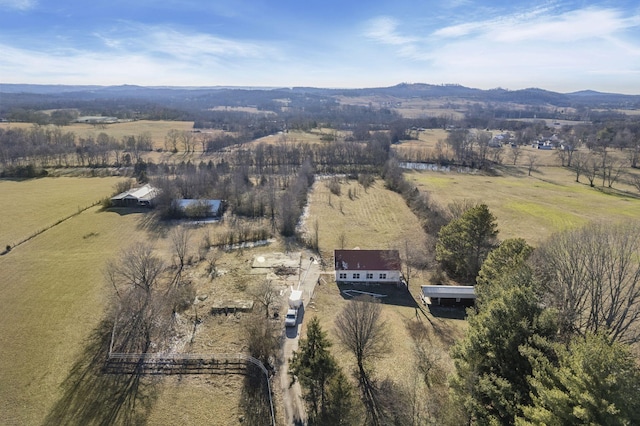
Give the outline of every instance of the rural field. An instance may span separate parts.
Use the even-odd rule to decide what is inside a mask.
[[[0,424],[94,424],[116,419],[134,424],[238,424],[242,416],[243,376],[215,374],[131,377],[103,374],[100,370],[108,349],[109,313],[113,292],[103,276],[105,263],[136,241],[150,241],[167,264],[175,263],[170,235],[173,228],[184,226],[174,222],[155,224],[146,212],[128,212],[117,209],[102,211],[98,205],[78,212],[112,193],[119,178],[70,178],[0,181],[0,193],[17,201],[8,205],[0,229],[0,245],[14,244],[70,215],[74,215],[0,257],[0,277],[4,287],[0,309]],[[555,232],[600,220],[614,221],[637,218],[640,201],[633,188],[621,181],[610,189],[575,182],[574,172],[551,164],[557,160],[550,152],[531,151],[541,156],[539,165],[529,177],[525,166],[499,166],[492,174],[431,171],[408,171],[404,176],[443,208],[453,202],[485,202],[497,219],[501,239],[522,237],[535,247]],[[303,219],[303,230],[307,241],[316,237],[324,263],[323,278],[305,312],[300,331],[302,335],[310,318],[317,315],[333,344],[332,351],[347,374],[353,367],[353,357],[339,347],[334,328],[335,318],[349,300],[332,278],[334,248],[398,249],[402,255],[426,256],[427,242],[420,223],[400,195],[386,189],[383,180],[377,180],[367,189],[353,180],[340,177],[339,194],[329,191],[330,177],[317,178],[311,190]],[[212,308],[223,302],[251,299],[261,281],[272,278],[284,304],[289,283],[286,277],[251,268],[255,257],[301,251],[296,242],[273,239],[268,245],[227,251],[213,249],[205,253],[216,255],[216,275],[210,275],[201,247],[220,243],[234,227],[271,228],[267,220],[236,222],[231,215],[222,222],[189,228],[189,259],[183,278],[194,286],[196,303],[179,316],[184,327],[180,337],[182,351],[189,353],[245,352],[247,348],[242,330],[244,322],[259,320],[254,314],[211,315]],[[388,294],[381,300],[391,351],[374,365],[378,379],[390,378],[424,396],[426,391],[416,379],[414,347],[425,344],[437,353],[444,371],[452,368],[447,349],[463,335],[467,325],[460,312],[432,312],[419,302],[420,285],[430,284],[430,271],[412,270],[408,290],[375,286],[363,290]],[[439,129],[420,132],[420,140],[400,144],[393,149],[431,148],[447,134]],[[322,134],[294,135],[289,137],[309,143],[318,143]],[[283,397],[276,389],[276,401]]]
[[[501,176],[495,176],[450,172],[410,172],[405,176],[422,191],[428,192],[432,201],[443,207],[455,202],[485,203],[497,219],[500,240],[519,236],[535,246],[542,242],[553,233],[567,229],[579,227],[593,221],[618,221],[638,218],[640,207],[640,198],[632,188],[623,184],[614,185],[617,190],[604,189],[599,187],[591,188],[587,183],[575,183],[575,173],[559,167],[541,167],[529,177],[526,171],[510,168]]]
[[[86,347],[94,345],[95,331],[103,320],[111,295],[102,275],[105,259],[110,258],[136,238],[145,238],[145,234],[138,229],[139,214],[122,215],[112,212],[101,212],[98,207],[93,207],[43,233],[0,257],[3,291],[0,300],[0,366],[0,383],[0,424],[42,424],[49,412],[74,390],[70,388],[75,373],[74,367],[87,361],[85,357],[100,359],[97,353],[86,353]],[[111,191],[104,189],[103,194],[108,195]],[[21,202],[29,203],[26,196]]]
[[[0,180],[0,192],[6,200],[13,200],[6,203],[3,212],[3,219],[0,223],[0,243],[3,247],[16,244],[54,223],[98,202],[104,197],[112,195],[116,183],[124,179],[116,177],[94,178],[90,179],[61,177],[62,178],[47,178],[22,181]]]
[[[151,377],[143,377],[136,383],[100,371],[106,357],[110,333],[108,307],[113,301],[113,289],[107,284],[103,274],[106,260],[115,258],[135,241],[146,241],[154,245],[167,262],[172,261],[168,254],[167,229],[149,228],[148,212],[102,211],[96,206],[64,221],[0,257],[0,267],[3,292],[0,301],[0,397],[0,425],[40,424],[98,424],[110,419],[127,419],[132,423],[165,424],[237,424],[243,376]],[[16,228],[18,237],[51,224],[55,217],[76,211],[56,210],[60,206],[87,203],[94,198],[110,195],[117,178],[46,178],[21,182],[1,181],[2,194],[22,194],[12,206],[8,220],[3,222],[3,239]],[[229,343],[228,350],[240,350],[242,345],[238,338],[236,324],[230,321],[232,334],[224,323],[216,324],[222,332],[212,335],[206,334],[194,344],[196,351],[220,352],[224,341]],[[224,285],[235,277],[249,284],[258,278],[238,277],[236,270],[230,270],[228,278],[217,281],[219,297],[232,297],[237,291]],[[215,295],[204,286],[211,283],[206,278],[199,284],[200,272],[196,268],[188,271],[201,293]],[[194,230],[192,238],[195,248],[206,232],[206,228]],[[20,210],[29,212],[30,223],[21,223]],[[37,216],[37,212],[46,213],[49,206],[54,212]],[[233,261],[238,254],[228,255]],[[211,349],[211,342],[219,343]]]
[[[77,137],[83,138],[92,137],[95,139],[100,133],[104,133],[120,141],[126,136],[137,136],[144,133],[149,133],[153,142],[154,149],[160,148],[164,148],[166,135],[170,130],[189,131],[193,130],[193,121],[161,121],[140,120],[134,121],[106,124],[97,124],[75,123],[60,128],[64,132],[71,132],[75,133]],[[0,123],[0,128],[30,128],[34,126],[32,123]]]

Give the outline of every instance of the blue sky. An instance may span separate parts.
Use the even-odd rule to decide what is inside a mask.
[[[449,1],[249,0],[0,0],[0,79],[1,83],[211,86],[257,86],[376,87],[407,83],[453,84],[486,89],[500,87],[513,90],[534,87],[563,92],[587,89],[640,95],[640,5],[635,1],[493,1],[453,0]]]

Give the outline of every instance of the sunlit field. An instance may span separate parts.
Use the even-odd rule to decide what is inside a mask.
[[[598,187],[593,188],[588,185],[586,180],[583,176],[580,183],[575,183],[575,174],[570,170],[558,167],[540,167],[529,177],[526,169],[510,169],[511,173],[498,176],[450,172],[407,172],[406,177],[422,191],[428,192],[432,200],[445,208],[449,203],[467,201],[487,204],[497,219],[500,239],[519,237],[526,239],[531,245],[538,245],[555,232],[584,225],[592,221],[617,221],[636,218],[640,215],[640,200],[632,187],[621,182],[614,185],[614,190]]]
[[[123,248],[135,241],[146,239],[145,233],[139,230],[140,214],[121,215],[113,212],[101,212],[98,207],[94,207],[58,225],[0,257],[0,273],[3,293],[0,299],[0,366],[0,424],[42,424],[50,410],[73,392],[71,380],[74,376],[73,368],[88,357],[99,364],[103,354],[85,352],[86,346],[93,344],[90,338],[104,317],[111,290],[107,288],[102,274],[106,259],[112,258]],[[109,190],[103,190],[101,194],[108,194]]]
[[[170,130],[189,131],[193,130],[193,121],[159,121],[141,120],[135,121],[107,124],[96,124],[74,123],[60,128],[64,132],[73,132],[80,138],[97,137],[100,133],[104,133],[115,138],[120,141],[127,136],[138,136],[144,133],[149,133],[153,142],[154,149],[165,147],[165,137]],[[0,123],[0,128],[30,128],[35,125],[28,123]]]
[[[103,178],[45,178],[20,181],[6,180],[0,180],[0,193],[5,201],[0,224],[0,244],[3,249],[7,244],[12,246],[64,218],[76,213],[81,209],[88,207],[113,193],[116,183],[124,179],[116,177],[107,177]]]

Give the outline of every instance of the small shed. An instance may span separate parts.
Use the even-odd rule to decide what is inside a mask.
[[[335,278],[336,282],[370,283],[392,283],[399,284],[401,281],[401,262],[398,250],[334,250],[335,270]]]
[[[476,296],[474,286],[440,285],[423,285],[421,288],[421,298],[424,304],[429,304],[451,306],[459,305],[464,306],[473,306],[475,302]]]
[[[158,194],[158,190],[150,185],[146,184],[141,187],[131,189],[115,196],[110,199],[113,206],[118,207],[153,207],[153,201]]]

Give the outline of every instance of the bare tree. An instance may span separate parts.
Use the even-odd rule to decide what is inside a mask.
[[[606,162],[602,170],[603,174],[603,187],[606,178],[607,187],[612,188],[614,183],[616,183],[622,172],[622,167],[620,163],[610,158]]]
[[[183,269],[185,264],[185,260],[188,259],[188,255],[190,239],[190,233],[189,229],[183,226],[180,226],[173,229],[170,233],[170,237],[173,249],[175,254],[178,259],[178,274],[180,274]]]
[[[636,174],[633,174],[629,177],[631,177],[631,185],[638,190],[639,193],[640,191],[640,175]]]
[[[188,153],[195,151],[194,146],[196,142],[195,139],[194,134],[190,131],[188,131],[184,130],[186,131],[181,131],[179,134],[179,140],[183,145],[185,152]]]
[[[368,296],[356,298],[349,302],[336,319],[336,333],[341,344],[355,356],[357,365],[356,375],[358,380],[363,402],[366,408],[369,423],[373,425],[379,425],[383,415],[379,395],[379,390],[372,376],[370,363],[386,354],[389,350],[387,335],[385,324],[381,318],[381,304],[375,299]]]
[[[592,155],[589,155],[585,163],[583,168],[584,174],[588,180],[591,187],[595,187],[594,181],[597,176],[598,172],[600,168],[598,160]]]
[[[637,322],[640,318],[640,222],[620,224],[592,224],[581,229],[556,235],[536,252],[536,268],[545,287],[547,303],[558,310],[562,330],[567,333],[576,332],[583,334],[589,332],[595,333],[602,332],[608,334],[612,339],[627,342],[640,342],[640,327]]]
[[[269,310],[272,305],[278,300],[279,293],[271,280],[265,279],[252,291],[252,295],[256,301],[260,303],[263,307],[265,311],[265,318],[269,319]]]
[[[171,151],[175,153],[178,151],[178,144],[180,137],[180,131],[179,131],[175,129],[170,129],[165,137],[165,149],[169,151]]]
[[[527,156],[528,176],[532,176],[531,175],[532,172],[537,170],[537,156],[533,154],[528,154]]]
[[[318,253],[319,251],[319,222],[316,217],[314,221],[313,226],[313,231],[312,244],[311,244],[314,251]]]
[[[580,151],[578,151],[573,154],[574,159],[572,167],[576,174],[576,178],[575,182],[580,182],[580,177],[583,173],[585,169],[588,157],[586,154]]]
[[[171,310],[170,305],[167,301],[165,292],[160,291],[161,284],[160,277],[165,268],[161,259],[154,255],[152,247],[146,244],[138,243],[123,251],[117,260],[108,261],[105,271],[106,280],[114,287],[118,303],[117,316],[114,328],[117,332],[112,347],[116,352],[139,353],[147,352],[153,343],[159,349],[167,340],[170,334],[166,332],[171,319]]]
[[[345,232],[343,231],[342,230],[338,236],[338,245],[341,249],[345,249],[345,248],[347,244],[347,236]],[[639,190],[640,192],[640,188],[639,186]]]
[[[244,318],[243,325],[247,348],[250,355],[261,361],[266,367],[273,366],[279,347],[279,339],[278,341],[279,331],[275,327],[274,322],[261,320],[257,315],[249,315]]]

